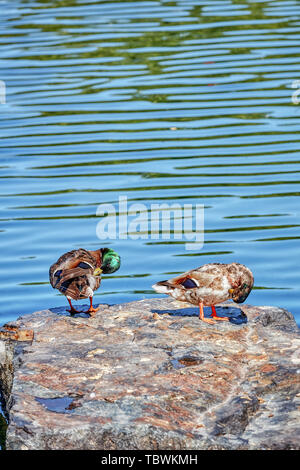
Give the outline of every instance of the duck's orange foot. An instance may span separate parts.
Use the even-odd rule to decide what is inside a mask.
[[[101,307],[95,308],[93,307],[92,302],[93,298],[91,296],[90,298],[90,305],[89,310],[84,313],[87,313],[91,315],[89,316],[93,317],[95,314],[100,308]]]
[[[213,319],[219,321],[229,321],[229,318],[227,317],[223,317],[213,316]]]
[[[213,319],[207,318],[203,317],[205,318],[201,318],[199,315],[199,317],[202,321],[207,323],[210,324],[215,324],[215,321]]]
[[[77,310],[72,306],[72,304],[69,298],[66,300],[68,300],[70,307],[70,309],[65,309],[72,315],[73,315],[77,313],[78,313],[82,312]]]
[[[229,321],[229,318],[227,317],[221,317],[217,316],[215,307],[213,306],[211,306],[212,312],[212,316],[214,320],[221,321]]]
[[[199,306],[199,319],[206,323],[211,324],[215,324],[215,321],[212,319],[204,317],[203,303],[200,303]]]
[[[88,311],[84,312],[90,314],[91,317],[95,315],[95,314],[100,308],[101,307],[96,308],[92,307],[90,307]]]
[[[65,309],[72,315],[73,315],[77,313],[81,313],[83,311],[79,310],[79,311],[72,307],[71,309]]]

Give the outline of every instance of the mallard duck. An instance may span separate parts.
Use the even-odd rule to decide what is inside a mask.
[[[218,317],[215,308],[215,304],[231,299],[235,302],[240,303],[244,302],[253,287],[254,279],[253,275],[249,268],[239,263],[224,264],[220,263],[210,263],[193,270],[184,273],[174,278],[156,283],[152,286],[156,292],[168,294],[177,300],[189,302],[189,303],[199,305],[199,318],[203,321],[212,324],[216,322],[213,320],[228,321],[228,317]],[[213,318],[204,318],[203,306],[211,306]]]
[[[71,299],[76,300],[86,298],[90,298],[90,305],[89,309],[86,313],[92,314],[98,311],[99,308],[95,309],[92,304],[94,291],[99,288],[101,281],[101,273],[107,274],[112,273],[118,270],[120,266],[120,257],[116,252],[108,248],[102,248],[95,251],[91,251],[80,248],[63,254],[49,269],[49,274],[50,282],[53,288],[57,289],[66,296],[70,306],[69,312],[73,314],[81,312],[72,307]]]

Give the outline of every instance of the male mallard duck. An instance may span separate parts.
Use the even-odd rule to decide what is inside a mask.
[[[244,302],[253,287],[254,279],[253,275],[249,268],[239,263],[224,264],[220,263],[210,263],[193,270],[184,273],[177,277],[164,281],[159,282],[151,286],[159,293],[164,293],[169,295],[180,301],[185,301],[199,306],[200,311],[199,318],[205,322],[213,324],[214,320],[222,320],[228,321],[228,317],[218,317],[214,305],[229,299],[231,299],[235,302],[240,303]],[[204,318],[203,306],[211,306],[213,319]]]
[[[101,281],[101,273],[107,274],[112,273],[118,270],[120,266],[120,257],[116,252],[108,248],[103,248],[95,251],[91,251],[80,248],[63,254],[50,268],[49,272],[50,282],[53,288],[57,289],[66,296],[70,306],[70,310],[67,310],[72,314],[80,312],[75,310],[71,303],[71,299],[76,300],[86,298],[90,298],[90,309],[86,312],[91,314],[99,310],[92,307],[93,292],[99,288]]]

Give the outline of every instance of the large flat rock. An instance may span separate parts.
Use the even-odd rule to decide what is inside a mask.
[[[214,326],[201,322],[196,307],[166,299],[150,299],[118,305],[102,305],[94,318],[81,316],[70,317],[63,308],[45,310],[21,317],[14,324],[16,331],[33,330],[34,336],[23,341],[8,337],[0,341],[0,377],[9,420],[7,435],[7,449],[281,449],[300,449],[299,414],[299,388],[300,342],[299,331],[291,313],[275,307],[241,306],[249,321],[239,325],[228,322],[217,322]],[[218,307],[216,311],[235,317],[241,307],[230,303]]]

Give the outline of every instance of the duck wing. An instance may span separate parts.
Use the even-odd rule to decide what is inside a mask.
[[[191,270],[181,274],[178,276],[167,281],[166,282],[170,285],[178,287],[181,285],[187,288],[198,287],[206,287],[210,286],[213,281],[214,281],[215,275],[208,271],[203,271],[201,266],[199,268]]]

